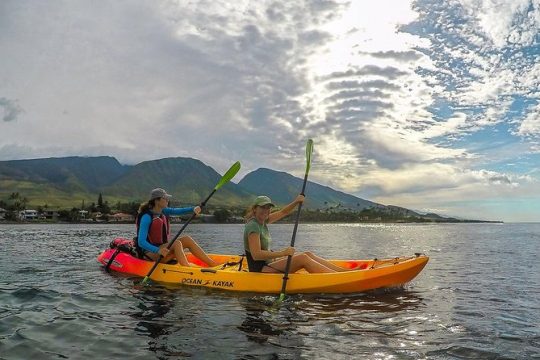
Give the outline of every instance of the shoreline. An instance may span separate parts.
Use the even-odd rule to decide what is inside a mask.
[[[357,222],[335,221],[300,221],[301,224],[505,224],[505,221],[493,221],[471,220],[466,220],[462,221],[367,221]],[[102,221],[95,222],[93,221],[81,221],[77,222],[59,221],[42,221],[38,220],[34,221],[10,221],[0,220],[0,225],[20,225],[43,224],[65,224],[69,225],[78,224],[96,225],[105,224],[109,225],[120,224],[128,224],[135,225],[135,222],[117,221],[112,222]],[[194,221],[191,224],[225,225],[240,224],[244,224],[244,222],[226,222],[220,223],[216,222]],[[294,222],[288,221],[280,221],[275,224],[294,224]],[[171,225],[178,224],[183,224],[185,221],[171,221]],[[532,223],[530,222],[522,222],[525,223]]]

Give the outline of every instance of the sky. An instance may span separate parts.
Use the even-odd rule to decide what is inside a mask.
[[[309,179],[378,203],[466,218],[512,221],[540,221],[540,0],[512,0],[242,1],[44,1],[6,0],[0,1],[0,160],[69,156],[111,155],[126,165],[146,160],[180,156],[199,159],[223,174],[237,159],[243,164],[238,178],[263,166],[302,177],[305,165],[305,141],[311,137],[316,145]]]

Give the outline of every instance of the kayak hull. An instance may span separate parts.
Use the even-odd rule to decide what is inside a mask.
[[[424,255],[378,260],[330,260],[340,267],[359,269],[343,272],[316,274],[312,274],[302,271],[290,275],[287,284],[287,293],[354,293],[377,289],[401,286],[411,281],[420,273],[430,259]],[[177,264],[159,264],[150,277],[153,281],[166,283],[215,288],[230,291],[276,294],[280,293],[283,278],[283,274],[257,273],[247,271],[247,262],[243,259],[241,270],[240,263],[241,257],[232,255],[208,254],[211,258],[222,265],[213,268],[209,268],[199,260],[188,254],[188,259],[194,266],[184,267]],[[154,263],[133,257],[129,253],[119,252],[109,267],[113,271],[143,277],[147,275]],[[101,264],[106,265],[116,250],[108,249],[101,253],[97,259]]]

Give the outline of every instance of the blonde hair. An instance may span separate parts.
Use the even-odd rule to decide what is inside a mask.
[[[246,223],[250,221],[250,220],[254,218],[254,212],[257,206],[258,205],[252,205],[248,207],[244,216],[244,219]]]

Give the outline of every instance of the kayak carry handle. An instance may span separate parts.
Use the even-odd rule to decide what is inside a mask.
[[[208,272],[209,273],[215,273],[213,274],[217,273],[217,270],[209,268],[201,268],[200,271],[204,273]]]

